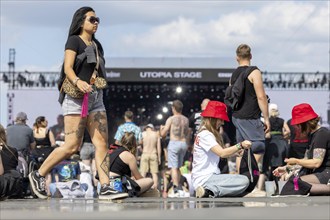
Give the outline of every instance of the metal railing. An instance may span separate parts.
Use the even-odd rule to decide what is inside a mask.
[[[262,72],[263,76],[264,84],[265,88],[271,90],[322,90],[322,91],[330,89],[330,73],[328,72],[322,73],[318,72],[312,73],[299,73],[277,72]],[[30,72],[27,71],[23,72],[0,72],[0,81],[8,83],[9,89],[13,90],[30,89],[57,89],[57,80],[60,74],[59,72]]]

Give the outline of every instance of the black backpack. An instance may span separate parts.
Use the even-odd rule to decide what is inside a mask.
[[[244,97],[245,85],[245,81],[248,76],[253,70],[257,69],[257,67],[255,66],[248,66],[245,71],[239,74],[238,74],[237,78],[232,80],[230,77],[229,84],[225,91],[224,103],[233,110],[237,110],[242,102]]]
[[[239,174],[247,176],[250,182],[250,183],[247,189],[246,188],[246,192],[252,192],[258,182],[260,174],[259,171],[258,164],[255,158],[251,149],[247,149],[249,150],[244,150],[244,153],[242,157],[239,169]]]

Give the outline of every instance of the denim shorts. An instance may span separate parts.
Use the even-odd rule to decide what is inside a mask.
[[[62,104],[63,115],[76,114],[81,114],[83,98],[79,99],[73,98],[66,94]],[[101,90],[96,90],[89,94],[88,101],[88,113],[96,112],[105,111],[105,107],[103,101],[103,91]]]
[[[322,170],[322,171],[314,173],[313,174],[317,177],[321,184],[326,184],[330,183],[330,168],[326,168]]]
[[[265,150],[265,137],[264,128],[262,123],[260,119],[240,119],[233,117],[232,116],[232,121],[236,128],[236,140],[237,142],[241,142],[245,140],[248,140],[252,142],[252,146],[251,148],[254,154],[264,154]]]

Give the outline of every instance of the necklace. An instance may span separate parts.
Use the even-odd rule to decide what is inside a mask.
[[[87,46],[88,46],[92,45],[92,41],[87,40],[85,39],[81,36],[79,36],[84,42]]]

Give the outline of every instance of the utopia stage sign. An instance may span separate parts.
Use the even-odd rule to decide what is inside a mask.
[[[157,68],[111,68],[107,68],[106,73],[106,77],[108,81],[129,82],[179,82],[177,81],[186,82],[228,82],[229,79],[234,69],[198,69],[188,68],[183,69],[161,68],[163,69]]]

